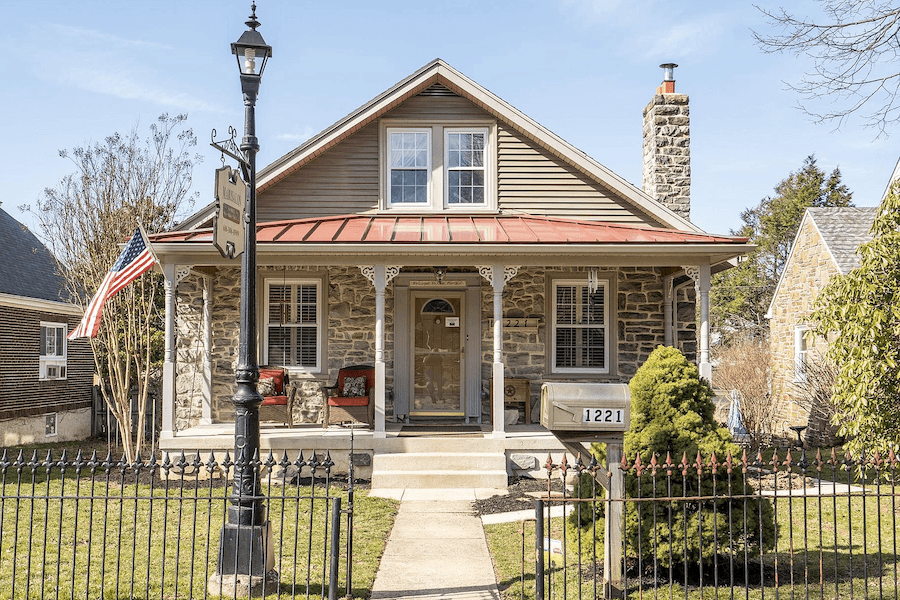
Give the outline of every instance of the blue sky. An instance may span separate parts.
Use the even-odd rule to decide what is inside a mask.
[[[894,137],[878,139],[856,119],[839,129],[810,122],[796,107],[798,98],[782,81],[796,81],[810,64],[795,57],[763,54],[753,43],[750,29],[767,27],[751,2],[632,0],[459,1],[451,3],[393,1],[371,2],[310,2],[258,0],[260,31],[274,50],[263,79],[257,110],[260,166],[269,163],[438,56],[637,186],[641,176],[641,112],[663,77],[659,63],[676,62],[677,91],[690,94],[692,137],[692,220],[707,231],[723,234],[740,225],[740,212],[771,193],[774,186],[813,153],[827,172],[839,166],[858,206],[877,205],[899,155]],[[211,200],[213,171],[220,165],[218,154],[208,146],[211,129],[242,128],[243,112],[236,63],[228,45],[243,33],[250,1],[56,2],[35,0],[17,4],[2,34],[5,59],[0,67],[5,136],[0,184],[2,208],[23,222],[34,224],[17,206],[35,203],[44,188],[54,186],[74,167],[57,152],[100,140],[114,132],[127,132],[139,123],[142,131],[162,113],[188,113],[204,161],[193,172],[201,206]],[[793,12],[815,14],[813,1],[791,0]],[[755,0],[760,5],[776,9],[780,0]]]

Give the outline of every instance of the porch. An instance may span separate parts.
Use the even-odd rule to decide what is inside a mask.
[[[426,419],[439,419],[449,427],[466,425],[477,429],[464,445],[506,455],[519,449],[560,450],[551,436],[538,428],[505,425],[506,379],[528,381],[525,403],[537,423],[540,388],[544,381],[626,382],[658,344],[679,346],[709,376],[708,300],[711,273],[746,248],[743,239],[680,231],[551,218],[508,216],[407,217],[349,216],[258,224],[257,327],[258,363],[286,368],[302,402],[293,412],[295,423],[309,423],[295,430],[263,430],[263,448],[280,448],[296,437],[296,447],[317,448],[314,440],[339,438],[350,434],[322,429],[323,386],[333,385],[342,366],[368,364],[375,370],[373,430],[353,435],[372,456],[412,452],[415,447],[437,453],[447,439],[432,443],[405,438],[401,427]],[[205,229],[156,235],[153,243],[166,277],[166,344],[164,368],[162,448],[209,448],[219,429],[231,429],[240,272],[211,245],[211,232]],[[231,447],[230,432],[217,448]],[[695,301],[700,305],[699,330],[695,318]]]

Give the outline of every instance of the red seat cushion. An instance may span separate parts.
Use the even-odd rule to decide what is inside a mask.
[[[331,406],[347,407],[348,406],[367,406],[369,401],[368,396],[356,397],[345,397],[337,396],[328,398],[328,404]]]
[[[284,369],[266,369],[264,368],[259,370],[259,374],[260,378],[267,377],[271,377],[274,381],[275,390],[278,395],[284,393],[284,387],[285,373]],[[283,405],[286,402],[282,402]]]
[[[263,406],[282,405],[287,406],[288,396],[268,396],[270,397],[265,397],[261,404]]]

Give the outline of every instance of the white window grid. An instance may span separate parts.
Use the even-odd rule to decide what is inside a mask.
[[[488,172],[488,128],[444,128],[444,167],[445,171],[444,200],[445,207],[486,207],[489,199]]]
[[[431,130],[427,128],[387,128],[387,197],[389,206],[408,207],[419,207],[431,205],[431,173],[432,167],[431,144]]]

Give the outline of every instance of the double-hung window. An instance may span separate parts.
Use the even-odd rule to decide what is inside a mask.
[[[445,129],[445,145],[446,189],[445,199],[447,206],[468,205],[484,205],[486,196],[485,191],[485,175],[487,130],[483,128],[470,130]]]
[[[388,204],[394,206],[424,206],[430,202],[429,188],[431,165],[431,129],[388,129],[388,161],[389,167]]]
[[[600,279],[596,290],[592,291],[587,281],[576,281],[556,280],[552,286],[553,301],[552,316],[552,371],[559,373],[591,373],[600,374],[609,372],[609,352],[610,344],[609,317],[609,281]]]
[[[496,208],[495,178],[492,164],[496,161],[492,153],[491,126],[447,126],[436,124],[431,126],[411,127],[386,127],[384,131],[383,159],[384,163],[384,208],[389,210],[423,212],[490,210]]]
[[[266,302],[265,345],[264,354],[266,364],[288,367],[297,367],[303,370],[312,372],[321,370],[322,362],[322,331],[323,327],[322,300],[322,284],[320,280],[297,280],[271,279],[266,281]]]
[[[39,378],[43,380],[66,379],[67,363],[67,323],[58,323],[40,322],[40,357]]]

